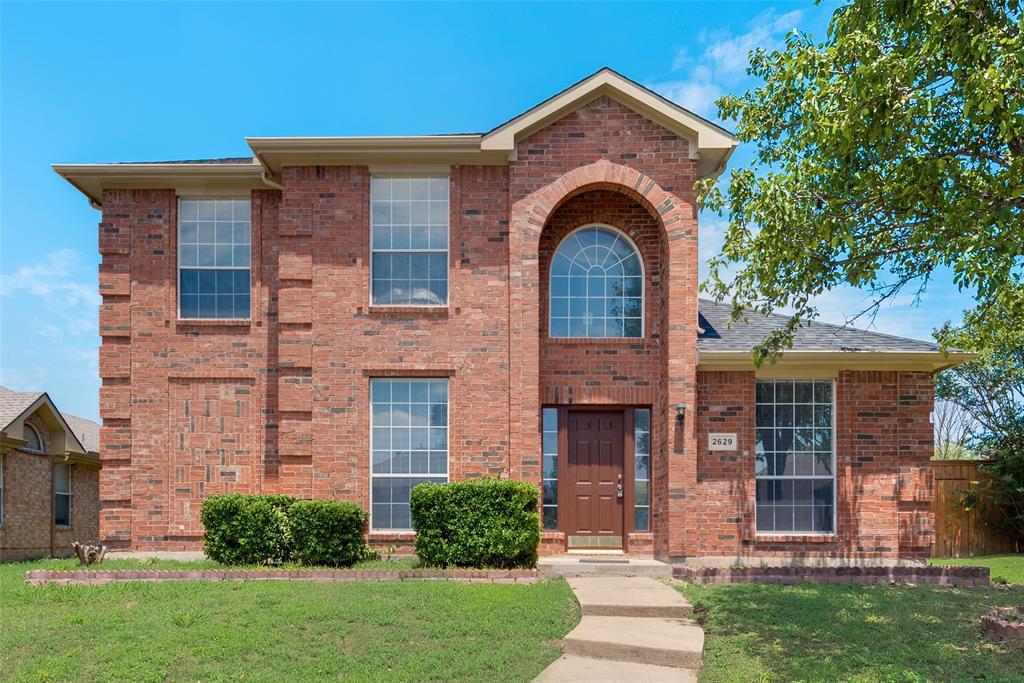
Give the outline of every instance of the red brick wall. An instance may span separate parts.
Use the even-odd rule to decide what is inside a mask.
[[[933,402],[933,379],[926,372],[887,372],[841,371],[836,379],[837,534],[823,537],[793,535],[769,539],[754,532],[754,482],[755,372],[714,372],[698,372],[698,486],[688,499],[696,512],[696,522],[687,534],[688,556],[826,557],[868,559],[888,558],[921,559],[928,556],[934,533],[929,507],[933,492],[928,461],[934,451],[930,418]],[[740,443],[736,452],[708,450],[708,432],[736,432]]]

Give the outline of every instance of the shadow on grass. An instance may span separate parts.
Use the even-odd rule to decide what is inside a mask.
[[[994,606],[1024,604],[1024,588],[958,589],[934,587],[813,585],[781,586],[750,584],[699,586],[691,584],[680,588],[693,602],[706,632],[707,641],[702,681],[735,681],[794,680],[817,681],[904,681],[945,680],[1024,681],[1024,651],[983,638],[979,617]]]

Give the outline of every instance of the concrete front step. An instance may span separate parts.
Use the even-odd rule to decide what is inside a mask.
[[[593,556],[563,555],[541,558],[538,565],[541,578],[585,576],[616,576],[631,577],[635,576],[672,577],[672,567],[668,564],[653,559],[616,556]]]
[[[545,683],[678,683],[696,683],[698,674],[695,670],[630,662],[613,661],[568,655],[563,655],[540,674],[534,681]]]
[[[689,619],[673,619],[642,617],[593,616],[584,615],[576,628],[566,636],[563,647],[564,654],[591,658],[698,670],[701,665],[704,635],[699,625]]]
[[[598,616],[683,618],[692,614],[692,606],[680,593],[669,586],[653,578],[643,577],[598,576],[594,577],[571,577],[567,580],[575,595],[583,615]]]

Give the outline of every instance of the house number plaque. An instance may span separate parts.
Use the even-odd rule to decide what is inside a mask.
[[[734,433],[709,433],[709,450],[714,451],[735,451],[737,448],[737,435]]]

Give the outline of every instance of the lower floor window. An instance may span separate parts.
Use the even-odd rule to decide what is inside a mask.
[[[635,409],[634,415],[634,530],[638,532],[646,532],[650,530],[650,483],[651,461],[651,413],[649,409]]]
[[[56,464],[53,472],[54,488],[54,522],[56,526],[71,527],[71,492],[70,487],[71,469],[69,464]]]
[[[835,475],[833,386],[831,381],[764,380],[756,382],[756,529],[763,533],[832,533],[835,529]]]
[[[444,379],[373,379],[371,385],[371,530],[410,530],[412,526],[409,503],[411,490],[415,485],[430,481],[442,483],[448,481],[448,381]]]

